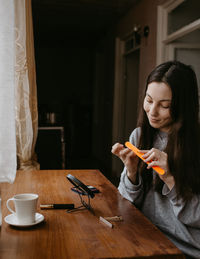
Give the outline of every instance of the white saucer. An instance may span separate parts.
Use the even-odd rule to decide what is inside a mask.
[[[13,226],[23,227],[27,227],[32,226],[38,224],[44,220],[44,216],[42,214],[38,213],[36,213],[35,218],[36,219],[35,222],[29,224],[19,223],[18,222],[15,215],[14,214],[10,214],[8,215],[4,218],[5,222]]]

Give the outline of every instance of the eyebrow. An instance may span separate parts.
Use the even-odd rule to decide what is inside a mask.
[[[167,101],[171,102],[171,99],[164,99],[160,100],[160,102]],[[154,99],[150,96],[152,95],[149,95],[147,92],[146,95],[152,99]]]

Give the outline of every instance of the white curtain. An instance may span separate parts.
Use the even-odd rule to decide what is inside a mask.
[[[19,169],[24,170],[30,170],[39,169],[39,165],[36,160],[34,151],[37,135],[38,118],[37,109],[37,95],[35,66],[33,36],[32,19],[31,0],[0,0],[0,123],[0,183],[3,182],[13,183],[16,175],[17,161],[17,156],[19,160],[18,165]],[[1,224],[1,185],[0,187],[0,226]]]
[[[14,69],[15,55],[14,20],[14,0],[0,0],[0,182],[8,182],[12,183],[15,179],[16,171],[16,143],[15,120],[15,73]]]
[[[14,69],[15,59],[15,48],[14,25],[14,0],[0,0],[0,182],[6,182],[13,183],[15,179],[16,173],[16,142],[15,119],[15,73]],[[1,204],[1,188],[0,191],[0,227],[2,223]]]
[[[32,19],[31,0],[16,0],[15,3],[15,20],[16,42],[16,47],[15,78],[15,86],[16,102],[15,106],[16,112],[16,134],[17,146],[18,168],[21,170],[26,170],[26,171],[39,169],[39,165],[36,160],[35,151],[34,153],[37,136],[38,123],[37,102],[37,96],[36,77],[35,68],[34,49],[33,32]]]

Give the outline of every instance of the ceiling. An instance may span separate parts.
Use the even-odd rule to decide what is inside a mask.
[[[34,25],[42,31],[52,30],[73,31],[78,31],[99,32],[104,30],[110,26],[116,23],[122,16],[128,12],[130,8],[134,6],[139,0],[32,0],[33,13],[33,17]]]

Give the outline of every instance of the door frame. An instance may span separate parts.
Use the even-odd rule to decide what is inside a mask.
[[[117,37],[115,40],[115,67],[114,86],[113,107],[113,113],[112,134],[112,141],[113,145],[114,143],[123,141],[122,137],[124,133],[124,122],[125,106],[124,102],[125,98],[125,64],[125,57],[129,54],[141,48],[138,46],[128,51],[125,51],[125,39],[127,39],[127,37],[122,38]],[[114,156],[112,156],[112,176],[115,177],[120,175],[118,175],[119,171],[119,168],[121,168],[121,161]]]
[[[124,83],[123,72],[124,61],[123,60],[123,56],[125,49],[125,42],[118,37],[115,40],[115,65],[114,72],[115,70],[114,81],[114,86],[113,107],[113,112],[112,133],[112,144],[117,143],[115,142],[120,142],[120,136],[122,135],[123,129],[121,122],[123,120],[124,112],[124,107],[123,103],[124,99],[124,92],[123,87]],[[118,173],[118,169],[122,166],[119,160],[113,154],[112,159],[112,169],[111,171],[112,177],[119,177]]]
[[[113,142],[118,141],[120,141],[119,138],[122,134],[123,128],[121,125],[121,122],[123,118],[124,114],[124,103],[123,105],[124,99],[124,79],[123,75],[124,65],[124,59],[123,55],[124,53],[125,45],[124,41],[119,38],[116,38],[115,43],[115,69],[114,86],[113,107],[113,123],[112,136],[112,140]]]

